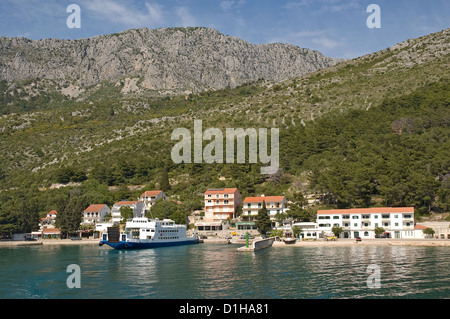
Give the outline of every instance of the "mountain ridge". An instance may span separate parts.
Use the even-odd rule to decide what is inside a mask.
[[[125,86],[124,93],[146,90],[172,92],[215,90],[229,87],[233,88],[248,82],[252,82],[262,79],[276,82],[303,75],[339,63],[341,59],[329,58],[314,50],[300,48],[291,44],[274,43],[270,44],[253,44],[233,36],[224,35],[215,29],[196,27],[190,28],[132,29],[113,34],[101,35],[89,38],[73,40],[51,39],[32,40],[24,38],[10,38],[0,37],[0,80],[11,82],[35,78],[46,78],[65,88],[72,86],[79,91],[86,87],[98,84],[103,81],[109,81],[119,86]]]

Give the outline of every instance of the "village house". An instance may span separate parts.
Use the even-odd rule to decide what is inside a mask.
[[[146,191],[139,197],[139,201],[140,201],[144,202],[145,208],[144,208],[146,212],[150,211],[151,207],[151,206],[155,204],[158,199],[166,200],[167,198],[166,194],[163,191],[159,190],[155,190],[153,191]]]
[[[123,207],[130,207],[133,211],[133,217],[144,217],[145,215],[144,202],[140,201],[119,201],[112,206],[111,213],[112,221],[114,224],[118,224],[123,218],[121,214],[120,208]]]
[[[92,204],[84,210],[83,215],[83,219],[81,223],[83,225],[85,225],[96,224],[97,222],[104,221],[106,216],[107,215],[111,212],[109,208],[106,204]]]
[[[263,203],[265,202],[267,211],[270,218],[274,227],[276,224],[276,215],[282,213],[286,212],[286,200],[285,196],[268,196],[262,195],[258,197],[246,197],[243,202],[241,218],[240,222],[236,223],[238,230],[249,229],[256,229],[255,222],[257,219],[258,212],[263,208]]]
[[[46,217],[41,218],[40,227],[43,228],[50,228],[54,227],[55,222],[57,214],[58,214],[56,210],[51,210],[51,211],[47,213]]]

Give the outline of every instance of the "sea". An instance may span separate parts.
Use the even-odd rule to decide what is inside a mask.
[[[283,299],[437,299],[450,298],[450,247],[378,246],[308,247],[273,247],[255,252],[238,252],[235,244],[203,244],[130,251],[114,250],[107,246],[87,245],[44,245],[0,248],[0,299],[172,299],[199,300],[224,299],[228,300]]]

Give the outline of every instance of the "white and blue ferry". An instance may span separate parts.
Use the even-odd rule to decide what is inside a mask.
[[[136,217],[127,221],[125,229],[121,234],[118,227],[108,227],[108,232],[102,235],[102,239],[99,244],[101,246],[104,244],[108,245],[115,249],[143,249],[170,246],[196,244],[200,242],[198,237],[188,237],[186,234],[186,226],[175,224],[174,220],[168,219],[159,220],[157,219],[149,219],[145,217]]]

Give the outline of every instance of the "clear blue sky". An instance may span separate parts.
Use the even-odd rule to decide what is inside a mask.
[[[53,38],[72,39],[83,38],[141,27],[156,28],[182,26],[201,26],[214,28],[227,35],[233,35],[255,44],[278,42],[290,43],[302,47],[318,50],[329,56],[343,58],[353,58],[369,53],[384,49],[400,42],[448,28],[450,19],[450,0],[444,0],[204,0],[6,0],[0,0],[0,36],[14,37],[21,36],[32,39]],[[370,14],[366,11],[368,4],[377,4],[381,9],[381,29],[368,29],[366,21]],[[81,28],[69,29],[66,24],[67,17],[71,14],[66,11],[68,4],[78,4],[81,9]]]

